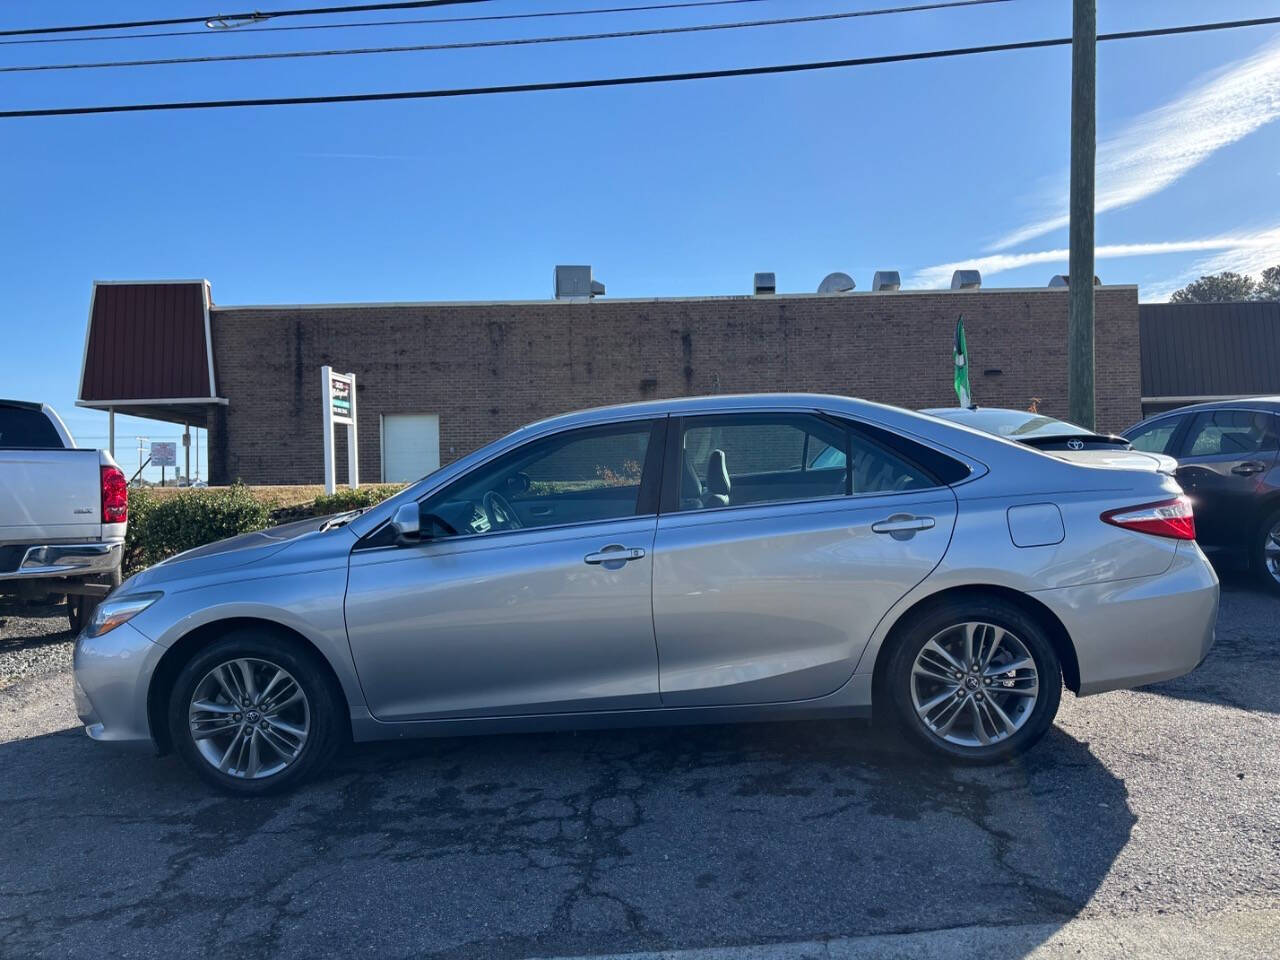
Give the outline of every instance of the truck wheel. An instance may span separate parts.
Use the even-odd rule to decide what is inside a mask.
[[[72,632],[78,635],[91,620],[102,599],[98,597],[71,594],[67,596],[67,606],[69,623]],[[117,567],[104,582],[112,591],[122,583],[122,571]]]

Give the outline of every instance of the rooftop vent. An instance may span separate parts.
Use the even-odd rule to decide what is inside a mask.
[[[1048,286],[1051,288],[1064,288],[1069,287],[1069,275],[1054,275],[1050,280]],[[1101,284],[1099,279],[1095,274],[1094,281],[1094,286],[1100,286]]]
[[[606,291],[605,285],[592,279],[592,267],[588,265],[556,265],[554,272],[554,295],[556,299],[590,299],[591,297],[604,295]]]
[[[756,272],[754,276],[753,290],[755,295],[769,295],[776,294],[776,278],[774,272]]]
[[[956,270],[953,274],[951,282],[951,290],[960,290],[979,289],[981,286],[981,279],[980,272],[976,270]]]
[[[876,271],[873,278],[872,290],[876,292],[882,292],[899,291],[901,284],[899,271]]]
[[[820,284],[817,293],[824,294],[849,293],[855,289],[855,281],[847,274],[843,272],[834,272],[827,275]]]

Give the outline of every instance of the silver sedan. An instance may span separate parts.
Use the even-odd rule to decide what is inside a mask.
[[[1173,478],[1156,470],[1073,462],[936,418],[842,397],[782,394],[669,400],[577,412],[527,426],[438,471],[373,509],[264,530],[187,552],[132,577],[104,602],[75,644],[76,700],[87,733],[96,740],[149,744],[180,754],[206,781],[230,791],[256,793],[289,787],[319,770],[344,741],[539,729],[868,716],[873,707],[919,747],[958,761],[987,762],[1014,756],[1034,744],[1052,724],[1064,685],[1080,696],[1162,680],[1193,670],[1212,646],[1219,583],[1196,543],[1191,508]]]

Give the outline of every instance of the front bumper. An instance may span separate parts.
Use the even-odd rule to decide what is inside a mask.
[[[1073,641],[1079,665],[1081,696],[1168,680],[1190,672],[1203,661],[1212,646],[1218,610],[1219,588],[1217,575],[1195,542],[1180,543],[1171,567],[1161,575],[1035,592],[1031,594],[1056,613]]]
[[[74,693],[76,710],[88,736],[95,740],[142,746],[153,744],[148,716],[147,696],[152,676],[165,650],[139,632],[128,622],[95,639],[83,633],[77,638],[74,651]]]
[[[0,574],[0,579],[11,580],[22,580],[55,577],[75,577],[109,575],[121,566],[123,543],[117,541],[68,544],[31,545],[25,551],[16,569]]]

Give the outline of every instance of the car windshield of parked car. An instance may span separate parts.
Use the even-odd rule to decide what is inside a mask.
[[[572,431],[530,443],[477,468],[422,503],[422,513],[437,517],[459,535],[492,533],[507,530],[615,519],[635,515],[644,465],[649,451],[652,426],[650,420]]]
[[[64,445],[59,435],[48,417],[40,410],[21,407],[0,406],[0,449],[62,449]]]
[[[998,409],[957,411],[928,411],[934,415],[998,436],[1016,440],[1051,437],[1091,435],[1090,431],[1071,423],[1038,414],[1014,410]]]
[[[1145,425],[1140,425],[1132,429],[1125,434],[1133,449],[1141,452],[1163,454],[1169,453],[1172,439],[1184,417],[1167,417]]]

